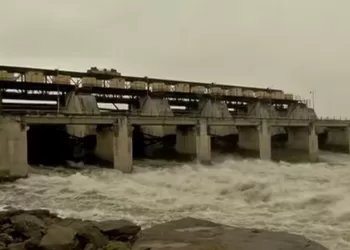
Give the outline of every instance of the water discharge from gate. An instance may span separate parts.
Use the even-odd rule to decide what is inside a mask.
[[[184,165],[172,162],[147,160],[136,162],[135,173],[128,175],[110,169],[101,169],[91,166],[83,166],[78,170],[70,170],[62,168],[36,168],[31,170],[30,178],[0,186],[0,203],[4,206],[10,206],[26,208],[47,208],[57,212],[62,216],[71,216],[88,219],[97,219],[126,218],[138,222],[144,227],[161,222],[186,216],[198,217],[236,226],[263,228],[299,233],[325,244],[332,250],[349,249],[350,243],[348,232],[350,217],[349,181],[350,177],[350,156],[342,154],[321,153],[321,157],[328,163],[300,164],[275,163],[236,158],[218,159],[213,166],[204,166],[194,163]]]

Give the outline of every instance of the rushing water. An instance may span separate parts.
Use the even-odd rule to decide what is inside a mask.
[[[29,178],[15,183],[0,186],[0,205],[27,208],[47,208],[61,215],[92,219],[128,218],[146,227],[161,222],[186,216],[202,218],[230,225],[280,230],[302,234],[323,244],[333,250],[350,249],[350,156],[339,154],[322,154],[327,163],[307,164],[294,164],[263,162],[258,160],[226,159],[208,167],[195,164],[180,165],[158,162],[162,167],[150,167],[153,163],[148,161],[138,165],[134,174],[124,175],[116,171],[90,167],[80,171],[61,169],[34,169]]]

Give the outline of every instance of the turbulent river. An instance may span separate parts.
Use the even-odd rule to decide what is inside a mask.
[[[125,175],[113,170],[88,167],[78,170],[38,168],[32,170],[29,178],[0,186],[0,205],[21,208],[46,208],[56,212],[62,216],[69,216],[98,220],[116,218],[126,218],[139,223],[144,227],[157,223],[187,216],[208,219],[213,221],[235,226],[261,228],[286,231],[304,235],[321,243],[333,250],[350,250],[350,156],[341,154],[322,153],[322,158],[326,163],[306,164],[275,163],[235,158],[220,159],[209,168],[198,164],[181,164],[157,161],[147,161],[136,163],[135,174]]]

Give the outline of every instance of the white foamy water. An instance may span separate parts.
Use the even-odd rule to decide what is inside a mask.
[[[194,164],[182,165],[169,165],[165,168],[136,167],[136,174],[125,175],[113,170],[91,168],[79,171],[36,169],[28,179],[0,186],[0,206],[10,206],[26,208],[47,208],[57,212],[63,216],[71,216],[88,219],[96,219],[127,218],[147,227],[153,224],[186,216],[202,218],[229,225],[280,230],[304,235],[321,243],[333,250],[350,250],[350,156],[339,154],[322,154],[330,163],[304,164],[273,163],[256,160],[229,159],[209,167]]]

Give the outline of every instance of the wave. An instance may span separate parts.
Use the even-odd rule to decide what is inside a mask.
[[[202,218],[230,225],[288,231],[302,234],[323,243],[332,249],[350,249],[350,240],[346,236],[350,222],[350,199],[348,195],[350,188],[350,156],[334,154],[324,156],[334,163],[300,164],[276,163],[236,158],[227,158],[211,166],[205,166],[195,163],[181,165],[171,162],[162,162],[153,168],[147,161],[135,166],[136,172],[130,175],[123,174],[118,171],[91,167],[80,171],[63,169],[52,171],[44,169],[35,169],[29,178],[0,187],[0,204],[27,208],[46,208],[56,211],[62,216],[69,216],[99,220],[115,218],[127,218],[139,223],[145,228],[154,224],[186,216]]]

